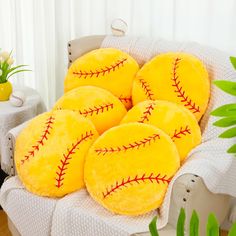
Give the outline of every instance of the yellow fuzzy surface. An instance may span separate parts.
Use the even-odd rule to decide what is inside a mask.
[[[100,48],[102,49],[97,49],[90,52],[77,59],[70,67],[66,76],[64,84],[64,91],[66,92],[74,88],[81,86],[90,85],[100,87],[108,90],[116,96],[124,103],[127,108],[131,108],[131,93],[133,80],[136,74],[139,69],[137,62],[129,55],[117,49],[109,48]]]
[[[38,195],[52,197],[60,197],[84,187],[83,175],[84,161],[85,155],[91,145],[98,136],[98,134],[94,126],[90,120],[77,115],[71,111],[54,111],[41,114],[30,121],[27,127],[21,132],[16,141],[15,156],[15,162],[18,174],[22,182],[27,190]]]
[[[56,103],[53,109],[55,110],[62,109],[68,109],[76,112],[76,114],[81,115],[91,120],[94,124],[98,132],[102,133],[106,130],[118,124],[126,113],[125,107],[121,101],[110,92],[101,88],[92,86],[81,86],[70,91],[63,95]]]
[[[165,100],[174,102],[182,105],[191,111],[199,121],[206,110],[210,94],[210,84],[207,71],[202,62],[194,56],[189,54],[177,52],[171,52],[169,53],[161,54],[155,57],[144,65],[137,74],[133,86],[132,94],[133,104],[136,104],[141,101],[148,100]]]
[[[115,213],[129,215],[139,215],[148,212],[161,206],[170,180],[179,168],[180,164],[180,160],[178,152],[175,145],[168,135],[161,130],[152,125],[144,124],[135,122],[121,125],[110,129],[102,134],[94,143],[91,147],[86,158],[84,174],[85,182],[87,189],[92,197],[110,211]]]
[[[137,122],[142,123],[151,124],[161,129],[168,134],[176,145],[180,155],[181,161],[185,160],[185,159],[190,151],[199,144],[201,143],[201,133],[200,128],[196,119],[192,113],[188,110],[182,106],[171,102],[159,100],[153,101],[148,101],[140,102],[131,109],[123,119],[121,123]]]

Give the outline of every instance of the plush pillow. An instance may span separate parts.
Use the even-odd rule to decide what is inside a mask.
[[[199,120],[206,110],[210,93],[210,85],[207,71],[201,61],[193,55],[177,52],[173,53],[160,54],[144,65],[139,72],[138,72],[134,82],[132,94],[133,104],[136,104],[141,101],[148,100],[156,100],[158,99],[171,101],[182,105],[191,111],[196,117]]]
[[[68,92],[57,101],[54,107],[54,110],[63,109],[67,109],[72,110],[85,117],[91,120],[94,124],[98,132],[101,133],[110,128],[118,124],[126,113],[125,107],[120,100],[108,91],[98,87],[90,86],[82,86]]]
[[[125,53],[117,49],[109,48],[102,48],[90,52],[77,59],[71,66],[65,79],[64,88],[65,92],[70,90],[79,86],[87,85],[91,85],[100,87],[108,90],[120,99],[125,105],[128,109],[131,105],[131,97],[132,83],[135,76],[139,68],[138,64],[132,57]]]
[[[94,143],[89,150],[88,155],[86,156],[84,176],[87,189],[93,198],[111,212],[128,215],[137,215],[142,214],[157,208],[161,205],[167,189],[169,182],[180,166],[180,160],[178,152],[175,145],[169,136],[159,129],[154,126],[146,124],[142,124],[135,122],[121,125],[110,129],[102,134]]]
[[[120,123],[137,122],[151,124],[161,129],[168,134],[176,145],[180,155],[181,161],[185,159],[190,151],[201,142],[201,133],[200,128],[196,119],[192,113],[188,110],[182,106],[174,103],[166,101],[157,100],[155,101],[147,101],[141,102],[134,106],[127,114]]]
[[[83,175],[84,163],[84,157],[89,147],[98,136],[94,126],[90,120],[77,115],[71,111],[55,111],[41,114],[30,121],[27,127],[21,132],[16,141],[15,156],[15,162],[18,174],[22,182],[27,190],[38,195],[52,197],[60,197],[84,187]]]

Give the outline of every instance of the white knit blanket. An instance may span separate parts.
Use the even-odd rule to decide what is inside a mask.
[[[94,229],[96,229],[96,236],[103,236],[107,235],[120,236],[127,236],[133,233],[148,231],[148,224],[156,213],[155,211],[149,213],[149,214],[137,217],[132,217],[113,215],[91,199],[85,189],[68,195],[61,199],[52,199],[39,197],[27,192],[19,181],[17,177],[12,177],[2,187],[0,197],[0,202],[23,236],[26,235],[54,235],[59,236],[68,235],[72,236],[81,235],[85,236],[90,235],[95,235]],[[201,121],[201,127],[203,138],[203,142],[190,153],[188,161],[182,167],[178,172],[170,184],[162,207],[160,210],[160,217],[158,221],[158,227],[161,228],[167,224],[168,220],[170,198],[173,184],[178,177],[186,173],[191,173],[201,176],[209,190],[215,193],[223,193],[236,197],[236,158],[226,153],[226,149],[230,147],[236,140],[228,139],[220,139],[216,137],[222,132],[222,129],[214,127],[212,124],[216,119],[208,114],[211,110],[223,104],[236,102],[235,98],[222,92],[214,86],[211,87],[211,99],[206,113]],[[211,79],[236,81],[236,74],[229,61],[229,55],[214,49],[201,46],[196,43],[182,43],[170,42],[162,40],[151,40],[139,38],[119,37],[107,36],[104,41],[102,47],[115,47],[127,52],[133,56],[141,65],[157,54],[170,51],[181,51],[191,53],[200,58],[205,64],[208,70]]]

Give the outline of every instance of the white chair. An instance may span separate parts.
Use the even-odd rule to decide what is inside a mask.
[[[197,210],[200,220],[200,235],[205,235],[206,220],[210,212],[214,212],[221,225],[228,215],[230,204],[230,197],[226,195],[211,193],[206,187],[202,179],[196,175],[190,174],[185,174],[177,179],[174,184],[172,194],[171,192],[170,210],[168,224],[166,227],[160,230],[160,236],[171,236],[175,235],[175,228],[180,209],[182,206],[186,211],[186,232],[188,232],[189,226],[189,221],[193,210]],[[41,201],[42,205],[40,207],[38,199],[41,198],[33,195],[22,188],[18,189],[12,190],[7,193],[7,200],[1,203],[9,218],[9,228],[13,235],[14,236],[18,235],[27,236],[27,231],[22,230],[22,224],[24,228],[30,227],[32,233],[32,227],[35,227],[35,235],[51,235],[52,231],[48,232],[40,232],[37,230],[41,227],[46,227],[54,221],[54,208],[57,200],[45,198],[45,202]],[[100,47],[105,36],[88,36],[68,42],[68,51],[69,65],[80,56],[87,52]],[[31,215],[27,216],[27,209],[29,208],[27,199],[31,199],[35,199],[35,205],[31,205],[30,207],[35,210],[34,220]],[[37,219],[38,215],[37,211],[41,208],[45,215],[45,219],[41,218]],[[94,228],[94,235],[100,235],[109,236],[109,230],[106,235],[98,233],[99,229]],[[21,128],[17,127],[12,132],[17,136]],[[138,233],[132,235],[150,235],[146,232],[144,233]],[[38,225],[31,225],[35,222],[39,222]],[[1,195],[6,194],[3,190]],[[85,234],[82,236],[86,236],[90,234]],[[19,219],[21,215],[23,219]],[[96,222],[100,221],[96,218]],[[17,214],[13,214],[14,211]],[[45,221],[42,223],[39,221]]]

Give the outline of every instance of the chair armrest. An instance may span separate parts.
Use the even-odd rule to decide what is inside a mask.
[[[15,145],[16,139],[19,134],[23,128],[27,125],[28,121],[27,121],[17,126],[9,131],[6,136],[8,144],[7,143],[8,149],[8,155],[7,155],[9,159],[5,160],[5,162],[3,166],[4,170],[9,176],[13,176],[16,175],[16,171],[14,163],[14,155]]]
[[[214,213],[218,220],[219,224],[222,224],[228,213],[230,206],[230,198],[228,195],[220,194],[216,194],[209,191],[203,181],[199,176],[191,174],[186,174],[179,177],[174,184],[171,198],[170,209],[169,222],[172,226],[176,227],[178,217],[181,207],[185,208],[186,214],[186,232],[189,232],[189,224],[193,209],[196,210],[198,214],[200,222],[199,229],[199,235],[205,235],[205,232],[207,220],[210,213]]]

